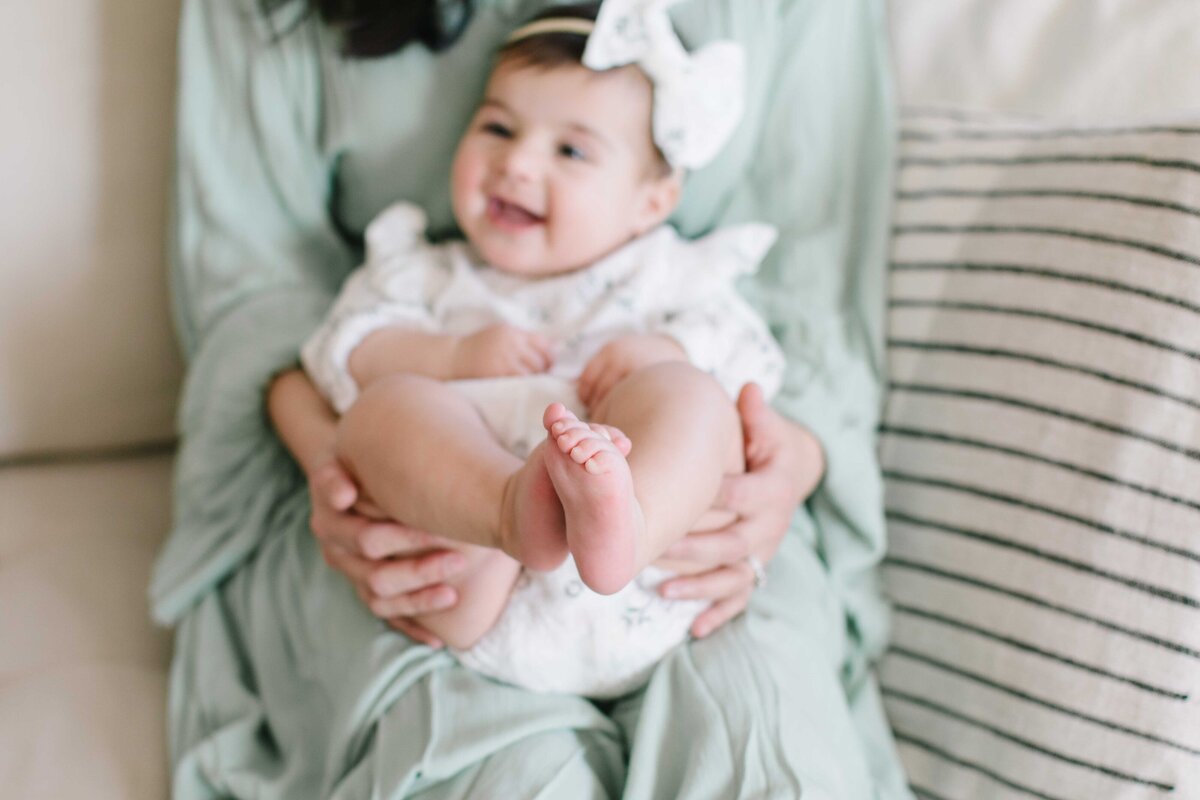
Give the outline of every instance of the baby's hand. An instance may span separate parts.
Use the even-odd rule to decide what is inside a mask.
[[[622,336],[609,342],[588,362],[578,380],[577,389],[580,399],[591,413],[619,381],[636,370],[658,363],[670,361],[687,361],[686,353],[676,340],[668,336],[656,334]]]
[[[527,375],[546,372],[553,363],[552,343],[547,337],[506,324],[496,324],[458,339],[452,355],[452,376],[457,379]]]

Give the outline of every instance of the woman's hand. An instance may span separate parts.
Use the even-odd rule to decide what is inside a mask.
[[[437,648],[442,643],[424,628],[411,621],[408,615],[450,608],[458,602],[457,592],[442,582],[466,566],[462,554],[448,549],[448,541],[388,520],[367,499],[334,454],[337,418],[304,372],[294,369],[279,373],[267,387],[267,412],[282,441],[307,475],[311,500],[311,527],[320,544],[325,561],[349,580],[369,610],[409,637]]]
[[[765,403],[760,387],[750,383],[741,391],[737,405],[742,421],[745,443],[746,473],[726,476],[713,509],[735,513],[737,519],[718,530],[689,534],[666,551],[661,559],[675,563],[688,563],[697,567],[688,574],[663,582],[659,592],[671,599],[712,599],[712,605],[695,619],[691,634],[702,639],[744,610],[755,587],[755,570],[749,559],[753,557],[765,565],[775,555],[798,505],[814,491],[824,472],[824,457],[818,440],[806,429],[782,417]]]
[[[385,620],[390,626],[417,641],[435,648],[443,646],[438,638],[409,617],[413,615],[452,608],[458,601],[457,591],[442,582],[464,568],[467,562],[462,554],[449,548],[451,541],[387,520],[360,491],[342,465],[333,457],[309,473],[309,485],[312,502],[311,527],[319,542],[326,562],[350,581],[360,598],[373,614]]]

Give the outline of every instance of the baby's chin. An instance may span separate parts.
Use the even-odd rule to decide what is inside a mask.
[[[521,252],[524,248],[490,246],[486,243],[474,243],[475,248],[485,264],[499,271],[517,276],[531,278],[548,277],[574,271],[580,267],[575,265],[559,263],[541,253]]]

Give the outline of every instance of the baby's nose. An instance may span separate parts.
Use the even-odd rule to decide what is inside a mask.
[[[532,147],[522,143],[514,143],[506,151],[502,159],[501,168],[506,176],[515,179],[530,180],[536,177],[540,169],[540,161]]]

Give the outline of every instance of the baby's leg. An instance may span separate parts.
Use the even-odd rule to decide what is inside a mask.
[[[614,387],[593,416],[595,420],[621,429],[634,444],[626,459],[603,437],[592,431],[558,403],[548,408],[544,420],[554,446],[545,448],[547,469],[564,508],[568,545],[585,583],[600,593],[614,593],[690,529],[710,507],[725,473],[743,469],[743,443],[740,422],[733,402],[714,379],[686,363],[665,363],[634,372]]]
[[[343,417],[338,428],[338,453],[365,493],[385,514],[410,526],[463,541],[468,567],[447,583],[458,591],[460,601],[452,610],[417,616],[417,620],[453,647],[466,648],[490,628],[503,609],[521,565],[497,548],[502,517],[542,535],[518,556],[532,566],[548,570],[566,558],[562,511],[541,457],[524,463],[501,445],[466,399],[444,383],[414,375],[399,375],[372,383]],[[517,508],[506,514],[505,505],[515,503]]]

